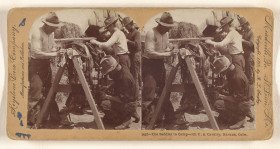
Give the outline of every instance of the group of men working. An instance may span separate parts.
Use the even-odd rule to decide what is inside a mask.
[[[155,100],[156,95],[160,95],[165,85],[166,71],[164,64],[164,59],[171,56],[177,55],[178,51],[173,48],[168,42],[169,36],[169,30],[176,25],[170,13],[164,12],[161,17],[155,20],[159,24],[146,33],[145,46],[142,53],[140,33],[132,19],[128,17],[124,18],[121,23],[127,32],[122,31],[117,27],[118,17],[108,17],[104,22],[105,26],[100,30],[100,34],[110,34],[104,42],[93,38],[90,42],[111,54],[104,56],[100,62],[100,68],[102,74],[110,77],[114,82],[112,86],[114,93],[110,95],[104,93],[101,97],[102,101],[99,106],[105,114],[103,122],[107,122],[112,125],[114,129],[124,129],[128,128],[133,117],[134,121],[139,123],[140,117],[136,110],[136,102],[139,98],[139,91],[143,79],[142,100]],[[239,34],[235,28],[231,26],[233,19],[226,17],[221,20],[220,31],[226,32],[226,37],[220,42],[216,42],[209,40],[204,41],[208,44],[212,45],[217,49],[222,49],[226,56],[220,56],[213,62],[215,74],[225,74],[228,81],[227,85],[222,87],[229,89],[230,93],[228,96],[219,94],[218,100],[215,103],[215,107],[220,114],[219,117],[230,124],[230,128],[235,129],[240,128],[245,122],[246,116],[253,118],[250,112],[250,87],[248,78],[252,84],[253,79],[251,74],[253,73],[252,64],[253,60],[251,55],[254,51],[253,37],[248,22],[240,19],[242,29]],[[31,33],[31,43],[29,67],[29,80],[30,84],[29,99],[29,109],[32,109],[37,101],[44,101],[51,86],[51,79],[52,77],[50,63],[51,58],[65,54],[65,49],[57,49],[54,42],[54,31],[59,27],[63,25],[59,20],[56,14],[52,11],[43,21],[44,25]],[[165,118],[164,120],[166,124],[171,125],[176,121],[174,109],[170,100],[165,100],[162,112]],[[49,112],[44,119],[51,123],[60,123],[59,110],[55,100],[52,100],[49,107]],[[30,123],[34,122],[34,117],[31,112],[28,118]]]
[[[218,121],[223,125],[227,126],[231,129],[237,129],[243,127],[248,116],[250,122],[254,121],[254,117],[251,110],[251,106],[253,105],[253,94],[254,72],[254,58],[253,60],[254,47],[253,34],[250,26],[246,19],[242,17],[239,20],[240,28],[233,27],[233,19],[229,17],[225,17],[220,20],[221,26],[218,28],[218,32],[224,32],[225,36],[223,40],[219,42],[215,42],[210,40],[206,40],[205,42],[212,45],[225,55],[223,55],[215,59],[213,63],[214,67],[214,73],[219,74],[226,76],[225,82],[220,88],[227,89],[228,93],[224,94],[218,93],[217,99],[214,105],[217,110],[219,114]]]
[[[115,17],[108,17],[104,22],[105,25],[99,33],[109,33],[110,35],[106,42],[102,42],[92,39],[90,42],[95,45],[99,46],[99,48],[109,51],[113,55],[108,55],[102,58],[100,62],[101,71],[103,75],[109,75],[115,84],[112,87],[114,91],[114,95],[108,95],[104,93],[101,97],[102,99],[100,106],[105,114],[104,121],[108,120],[110,124],[114,126],[115,129],[124,129],[128,127],[131,117],[134,117],[135,122],[139,122],[140,118],[136,110],[136,101],[138,97],[139,84],[136,84],[135,80],[140,80],[140,70],[141,48],[140,32],[137,30],[133,20],[128,17],[124,18],[122,22],[128,33],[126,35],[118,28],[116,24],[119,18]],[[34,30],[31,34],[31,43],[29,67],[29,80],[30,84],[29,99],[29,114],[28,119],[29,125],[34,125],[37,116],[33,113],[35,107],[40,110],[42,103],[46,97],[51,86],[52,74],[50,59],[59,56],[66,54],[66,49],[60,49],[56,48],[54,40],[54,31],[63,25],[59,20],[57,15],[53,12],[50,12],[42,22],[44,23],[42,27]],[[52,99],[48,109],[49,112],[44,119],[48,123],[59,124],[60,122],[59,110],[56,101]],[[40,106],[37,106],[40,101]],[[42,122],[43,125],[46,122]]]
[[[215,34],[220,34],[224,36],[222,40],[218,42],[211,40],[207,40],[204,42],[210,46],[214,46],[214,50],[218,51],[223,54],[214,58],[213,65],[213,72],[217,75],[227,76],[224,85],[219,87],[227,91],[227,95],[220,92],[217,93],[216,100],[214,104],[215,109],[219,113],[218,120],[219,123],[226,126],[226,128],[237,129],[244,126],[246,116],[250,118],[249,121],[253,121],[254,117],[251,111],[252,99],[252,94],[254,78],[254,62],[253,57],[254,47],[252,31],[249,24],[244,17],[239,19],[240,27],[237,31],[232,23],[234,19],[227,17],[223,17],[220,22],[221,26],[215,31]],[[143,69],[143,85],[142,100],[155,100],[157,94],[159,97],[165,85],[166,71],[164,64],[164,59],[177,54],[178,50],[174,49],[174,46],[170,45],[168,41],[169,37],[169,32],[175,25],[172,17],[170,13],[164,12],[160,18],[155,21],[159,24],[146,33],[145,46],[142,65]],[[172,128],[177,123],[174,109],[170,100],[165,100],[162,111],[162,115],[164,116],[164,123],[167,129]]]

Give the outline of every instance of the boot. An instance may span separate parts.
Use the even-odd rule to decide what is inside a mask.
[[[239,121],[233,125],[229,126],[229,129],[238,129],[242,127],[243,127],[243,126],[245,123],[245,118]]]
[[[115,130],[123,130],[129,128],[129,126],[131,123],[131,119],[127,120],[129,121],[126,121],[120,125],[115,127]]]
[[[253,122],[254,121],[254,117],[251,111],[251,109],[247,114],[246,116],[249,118],[248,122]]]
[[[140,121],[140,118],[137,112],[135,111],[132,115],[133,118],[135,118],[134,122],[137,123]]]

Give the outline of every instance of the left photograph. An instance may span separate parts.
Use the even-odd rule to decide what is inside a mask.
[[[141,130],[141,94],[140,89],[142,84],[141,75],[141,36],[137,23],[130,17],[112,10],[100,9],[65,9],[67,10],[54,11],[43,15],[34,22],[29,33],[29,64],[28,77],[29,83],[28,106],[27,127],[33,129],[100,129],[121,130],[125,129],[136,130]]]

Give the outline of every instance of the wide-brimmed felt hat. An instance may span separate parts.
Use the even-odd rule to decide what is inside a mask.
[[[229,68],[229,67],[231,64],[230,60],[225,56],[223,55],[216,57],[213,63],[214,68],[213,71],[215,74],[218,74],[224,71]]]
[[[122,21],[123,26],[125,27],[129,24],[134,22],[133,21],[130,17],[125,17]]]
[[[109,29],[105,28],[105,26],[101,27],[99,30],[99,34],[106,34],[104,33],[108,32],[108,30]]]
[[[59,19],[55,12],[50,12],[46,17],[42,19],[42,22],[49,26],[58,27],[65,25],[60,21],[59,20]]]
[[[240,19],[239,17],[239,21],[238,19],[240,26],[242,26],[248,23],[248,22],[244,17],[241,17]]]
[[[175,22],[174,22],[172,17],[170,13],[168,12],[164,12],[161,17],[162,18],[159,18],[155,19],[156,22],[163,26],[168,27],[174,27],[176,25]]]
[[[232,19],[232,18],[227,16],[227,17],[222,18],[220,21],[221,26],[217,29],[222,29],[225,25],[230,24],[232,23],[234,19]]]
[[[116,17],[110,17],[106,18],[104,22],[106,30],[110,25],[111,25],[116,23],[118,20],[118,18]]]
[[[115,58],[114,58],[110,55],[105,55],[107,56],[103,57],[100,63],[101,68],[101,72],[104,76],[105,75],[112,71],[117,67],[118,63]]]
[[[202,35],[205,37],[213,37],[215,35],[218,28],[218,26],[212,25],[207,25],[205,29],[203,30]]]

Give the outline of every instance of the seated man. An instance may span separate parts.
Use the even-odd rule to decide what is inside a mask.
[[[237,64],[236,66],[232,64],[229,60],[229,59],[224,56],[219,56],[221,57],[216,58],[213,63],[214,67],[214,70],[213,70],[215,74],[219,74],[226,75],[226,77],[228,81],[225,87],[229,90],[229,94],[227,95],[217,94],[217,101],[215,101],[214,105],[217,110],[218,114],[219,112],[218,123],[228,126],[229,126],[229,129],[237,129],[241,128],[245,124],[245,120],[246,116],[250,112],[251,102],[250,104],[249,89],[249,83],[247,78],[243,70]]]
[[[113,81],[114,82],[112,86],[114,92],[112,96],[104,93],[101,97],[102,101],[101,103],[101,107],[105,114],[103,121],[108,124],[112,125],[115,129],[123,129],[128,128],[131,122],[131,117],[134,117],[136,123],[139,121],[139,117],[136,110],[136,101],[135,94],[136,90],[135,86],[135,82],[132,75],[127,67],[122,67],[112,56],[106,55],[101,61],[101,71],[103,75],[107,75],[108,74]]]

